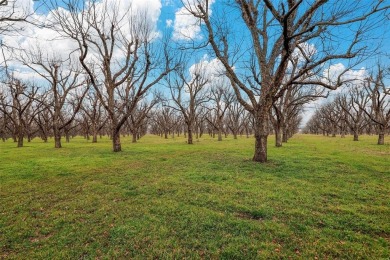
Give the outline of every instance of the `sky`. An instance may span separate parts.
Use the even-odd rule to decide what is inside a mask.
[[[201,27],[198,20],[191,16],[179,0],[120,0],[103,0],[105,1],[119,3],[122,10],[126,10],[131,6],[133,11],[143,10],[146,12],[148,21],[152,24],[154,32],[161,37],[169,37],[171,42],[175,44],[181,44],[202,42],[205,38],[204,32]],[[49,51],[58,55],[66,55],[72,50],[76,48],[75,44],[71,40],[63,39],[59,40],[59,35],[54,31],[47,28],[37,27],[30,24],[23,24],[17,32],[18,33],[0,35],[1,42],[6,45],[25,50],[39,46],[43,50]],[[232,19],[231,21],[225,21],[228,27],[231,31],[236,33],[230,40],[235,41],[243,47],[245,44],[245,36],[238,22],[237,24],[234,19],[240,14],[232,8],[226,8],[222,0],[209,0],[209,6],[212,17],[219,18],[227,14],[224,18],[228,17]],[[390,42],[389,16],[387,17],[376,17],[376,21],[385,21],[382,23],[372,24],[372,29],[370,33],[371,38],[369,43],[370,47],[377,46],[381,46],[379,50],[382,52],[389,52],[386,42]],[[52,16],[48,7],[42,6],[42,2],[35,2],[31,0],[15,0],[17,13],[31,13],[34,8],[39,8],[32,17],[33,19],[44,23],[51,20]],[[388,65],[389,60],[388,56],[380,55],[382,56],[368,57],[362,62],[354,66],[351,70],[346,73],[346,77],[364,78],[368,73],[368,69],[373,67],[378,60]],[[193,63],[207,63],[207,70],[220,70],[220,64],[209,51],[198,51],[194,56]],[[38,80],[36,74],[22,66],[16,62],[8,62],[8,65],[13,67],[17,76],[23,79],[31,79]],[[334,61],[328,64],[326,69],[329,75],[336,75],[349,64],[344,61]],[[312,114],[313,107],[320,105],[325,101],[321,100],[313,104],[311,104],[304,115],[304,121],[306,122]],[[348,37],[349,30],[353,30],[355,28],[349,28],[335,32],[339,38]],[[310,43],[314,49],[320,48],[319,43],[314,41]],[[354,1],[362,5],[369,3],[371,0]],[[189,5],[194,5],[197,0],[188,0]],[[339,41],[337,48],[344,48],[342,41]],[[12,55],[7,50],[3,48],[5,56]],[[0,9],[0,15],[8,11],[5,9]],[[344,90],[341,89],[334,92],[333,94]]]

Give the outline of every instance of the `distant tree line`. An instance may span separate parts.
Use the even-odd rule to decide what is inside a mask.
[[[304,133],[319,134],[335,137],[337,135],[344,137],[348,134],[353,134],[353,141],[358,141],[361,134],[366,134],[370,135],[374,134],[378,134],[378,144],[383,146],[385,135],[390,133],[390,88],[386,86],[385,80],[390,73],[389,69],[378,67],[377,72],[372,74],[365,79],[357,83],[350,84],[345,93],[337,95],[333,100],[324,104],[317,109],[312,117],[307,123],[303,131]]]
[[[112,140],[111,122],[103,105],[92,88],[88,88],[88,82],[77,84],[77,88],[67,88],[60,84],[55,88],[41,89],[34,84],[12,78],[4,84],[0,96],[0,138],[4,141],[10,138],[16,143],[18,147],[23,147],[25,141],[29,142],[35,138],[39,138],[46,143],[50,138],[54,138],[54,145],[57,149],[62,147],[62,137],[67,143],[75,136],[80,135],[93,142],[98,142],[100,136],[109,136]],[[147,133],[155,134],[165,138],[183,137],[186,142],[190,144],[204,135],[208,135],[221,141],[231,134],[236,140],[238,136],[244,136],[248,138],[253,135],[253,117],[240,105],[227,85],[218,85],[207,88],[201,89],[199,95],[190,94],[180,98],[180,102],[173,89],[172,96],[164,96],[158,93],[151,94],[139,101],[131,113],[127,115],[121,108],[127,104],[116,101],[115,106],[118,116],[125,116],[126,119],[118,134],[125,136],[130,134],[134,143]],[[302,104],[294,106],[293,114],[288,110],[271,113],[274,128],[270,127],[271,132],[279,131],[284,143],[294,134],[298,132],[301,121]],[[278,123],[278,117],[284,117],[282,132]],[[186,91],[191,93],[191,87]]]

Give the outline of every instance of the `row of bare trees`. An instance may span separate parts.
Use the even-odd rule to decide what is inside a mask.
[[[299,0],[276,1],[264,0],[255,1],[251,0],[224,1],[219,6],[219,10],[214,10],[210,8],[214,1],[204,0],[182,0],[184,6],[190,14],[200,20],[201,27],[205,41],[198,46],[208,46],[223,65],[238,100],[247,111],[252,114],[254,121],[255,146],[254,161],[267,162],[267,142],[269,133],[270,115],[272,110],[280,99],[289,91],[300,91],[303,87],[315,85],[330,90],[334,90],[346,83],[343,76],[368,49],[364,42],[367,32],[382,20],[389,7],[384,1],[362,2],[357,3],[348,0],[334,1],[311,0],[307,1]],[[332,79],[324,70],[324,66],[335,60],[349,60],[350,64]],[[348,31],[341,40],[337,35],[344,30]]]
[[[131,132],[135,141],[150,126],[156,132],[172,133],[180,121],[185,125],[189,144],[193,143],[194,129],[200,129],[207,123],[209,131],[216,132],[220,141],[227,128],[235,135],[245,128],[248,133],[253,131],[255,138],[254,162],[267,162],[267,142],[270,132],[274,129],[277,147],[298,129],[303,105],[319,97],[327,96],[326,89],[334,90],[346,83],[344,75],[368,53],[367,32],[382,21],[390,6],[383,1],[363,2],[357,4],[349,0],[329,1],[282,0],[277,3],[267,0],[249,0],[221,1],[218,10],[210,10],[214,1],[204,0],[181,0],[189,16],[194,16],[203,36],[184,42],[174,42],[156,32],[155,24],[147,16],[147,10],[134,12],[132,7],[123,8],[121,2],[72,0],[63,2],[47,1],[46,8],[50,10],[50,17],[44,24],[56,33],[56,39],[68,39],[73,47],[64,53],[59,53],[38,45],[29,49],[16,48],[13,57],[40,76],[45,83],[35,83],[41,87],[29,86],[13,76],[12,69],[7,70],[2,89],[1,104],[2,136],[11,135],[22,142],[25,134],[34,136],[33,125],[42,136],[54,135],[56,147],[61,147],[61,134],[68,133],[82,125],[85,133],[91,134],[96,142],[98,133],[105,129],[112,139],[113,152],[121,151],[120,134],[125,131]],[[186,59],[181,50],[210,51],[223,67],[218,76],[212,76],[201,66],[190,67],[186,64],[194,59]],[[151,90],[164,84],[169,88],[170,96],[162,102],[160,109],[155,109],[160,98],[158,93],[151,99]],[[330,75],[327,70],[332,63],[346,60],[350,63],[335,75]],[[336,36],[344,30],[349,31],[342,39]],[[11,13],[7,20],[14,23]],[[373,109],[365,115],[374,115]],[[28,21],[28,15],[21,20]]]
[[[61,139],[64,135],[68,143],[71,136],[78,135],[84,136],[88,139],[92,138],[92,142],[98,142],[98,136],[109,135],[113,140],[112,126],[107,112],[93,88],[89,88],[89,82],[85,81],[68,85],[59,84],[54,88],[52,84],[46,88],[23,82],[13,77],[3,85],[0,95],[0,136],[4,141],[8,138],[12,138],[22,148],[25,137],[29,141],[38,136],[46,143],[49,137],[53,137],[56,148],[62,148]],[[148,131],[166,137],[184,134],[188,144],[192,144],[194,140],[193,134],[197,140],[205,133],[217,137],[220,142],[231,133],[236,140],[238,135],[245,134],[248,138],[253,132],[253,117],[239,103],[224,81],[215,82],[206,88],[203,83],[201,87],[198,82],[207,82],[198,75],[193,79],[189,81],[179,77],[183,84],[189,85],[185,89],[180,85],[169,85],[170,96],[165,97],[160,94],[156,93],[140,101],[130,115],[121,109],[125,104],[117,101],[114,108],[118,110],[118,116],[127,118],[118,133],[123,135],[132,134],[134,143]],[[270,115],[276,128],[269,131],[283,133],[284,142],[297,131],[300,123],[300,105],[285,103],[286,110]],[[283,117],[283,127],[277,124]],[[172,84],[172,77],[166,81]]]
[[[318,108],[305,127],[304,132],[317,134],[330,135],[334,137],[339,133],[343,138],[346,134],[351,133],[354,141],[358,141],[360,134],[378,134],[378,144],[383,146],[386,133],[390,133],[390,89],[385,84],[386,75],[389,75],[389,69],[378,67],[377,73],[371,75],[365,79],[348,87],[346,93],[340,94],[335,97],[333,101],[327,103]]]

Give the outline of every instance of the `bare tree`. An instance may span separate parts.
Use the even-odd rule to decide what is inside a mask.
[[[273,105],[273,116],[271,116],[271,120],[274,126],[275,134],[275,147],[281,147],[283,142],[287,142],[289,135],[289,122],[293,122],[300,113],[304,105],[317,99],[321,97],[328,97],[324,93],[324,89],[318,89],[317,86],[309,85],[299,88],[293,85],[290,85],[283,94]]]
[[[239,133],[241,126],[244,125],[246,120],[250,120],[248,119],[250,118],[245,116],[245,109],[235,98],[231,103],[228,108],[227,121],[227,126],[230,130],[233,135],[234,139],[237,139],[237,136]]]
[[[211,110],[209,114],[215,119],[213,120],[208,119],[209,123],[213,125],[213,126],[218,132],[218,141],[222,141],[222,134],[224,127],[224,120],[225,114],[228,109],[234,98],[234,94],[231,92],[229,87],[225,81],[220,79],[221,80],[214,81],[211,87],[210,93],[210,97],[213,102],[211,108],[208,108]]]
[[[91,124],[92,139],[92,143],[96,143],[98,134],[107,122],[106,115],[105,115],[103,106],[100,102],[99,99],[94,91],[89,91],[84,100],[83,104],[81,108]]]
[[[235,18],[233,12],[226,12],[213,10],[213,18],[211,13],[209,0],[199,0],[195,1],[181,0],[189,13],[201,20],[207,41],[215,54],[226,70],[226,74],[230,80],[238,100],[254,116],[255,146],[254,161],[267,162],[267,140],[269,132],[269,118],[273,103],[282,96],[288,87],[292,85],[298,88],[304,85],[317,85],[329,89],[335,89],[343,84],[344,80],[343,75],[349,70],[348,66],[332,80],[328,77],[324,79],[326,65],[335,60],[351,60],[366,50],[362,43],[366,30],[373,23],[368,23],[367,19],[373,17],[372,14],[385,11],[390,7],[383,1],[374,1],[369,4],[365,2],[360,4],[346,0],[339,0],[336,4],[330,1],[308,1],[298,0],[278,1],[278,7],[271,0],[246,0],[226,1],[226,6],[237,8],[239,16],[234,23],[239,25],[228,25],[226,21],[230,21]],[[283,84],[290,60],[297,52],[302,57],[300,68],[288,81]],[[339,44],[340,40],[336,38],[334,32],[346,27],[351,32],[343,41],[343,46]],[[229,13],[229,19],[222,17],[223,13]],[[231,32],[238,27],[240,31]]]
[[[53,121],[51,115],[50,110],[46,105],[43,110],[39,112],[36,118],[35,116],[35,122],[37,125],[39,129],[39,134],[41,138],[44,142],[48,142],[48,138],[51,134],[51,130],[53,129],[52,124]],[[41,103],[44,104],[44,100],[46,99],[42,99]]]
[[[356,101],[355,104],[357,104],[376,125],[378,134],[378,145],[383,145],[386,130],[390,128],[390,90],[386,87],[384,82],[386,70],[378,66],[378,70],[375,76],[373,73],[369,78],[368,77],[365,81],[364,87],[370,100],[370,105],[365,107]]]
[[[187,141],[188,144],[193,144],[193,138],[194,124],[196,123],[196,119],[202,104],[208,101],[207,94],[205,87],[209,80],[206,74],[206,70],[202,64],[202,63],[194,64],[193,71],[187,71],[185,65],[177,69],[172,77],[168,77],[167,81],[170,91],[172,100],[175,106],[171,107],[177,110],[183,115],[185,123],[187,127],[188,140]]]
[[[346,122],[353,134],[353,141],[359,141],[359,135],[364,127],[367,123],[364,117],[364,111],[362,108],[368,106],[369,96],[365,94],[364,90],[355,85],[347,94],[340,95],[336,100],[347,115]]]
[[[0,108],[6,118],[7,116],[9,120],[8,122],[12,122],[14,126],[15,135],[17,138],[17,147],[23,147],[23,141],[26,134],[27,125],[29,124],[38,112],[39,112],[37,108],[31,112],[30,109],[32,110],[34,100],[37,95],[38,88],[32,85],[27,84],[13,77],[12,76],[6,84],[8,87],[9,93],[0,93],[0,98],[2,105]]]
[[[146,122],[148,117],[150,117],[150,113],[153,107],[159,102],[160,99],[157,94],[153,99],[149,101],[145,100],[141,103],[138,104],[137,107],[130,116],[128,120],[129,124],[129,127],[132,134],[132,143],[136,143],[139,138],[142,131],[141,131]]]
[[[45,103],[50,109],[51,117],[53,121],[52,125],[55,142],[55,148],[61,148],[61,133],[74,119],[81,106],[82,101],[88,90],[87,83],[80,68],[70,58],[63,60],[58,53],[50,53],[50,51],[44,50],[39,46],[35,46],[38,48],[27,50],[19,57],[23,64],[31,69],[49,83],[48,91],[50,92]],[[61,122],[64,111],[68,106],[73,108],[69,117],[68,120]],[[80,91],[78,90],[84,87],[84,90]]]
[[[157,126],[159,135],[164,136],[165,140],[166,138],[167,140],[169,135],[173,130],[177,121],[176,120],[176,112],[172,107],[168,106],[162,106],[162,107],[155,111],[154,110],[154,114],[153,119]]]
[[[61,7],[52,12],[58,26],[58,31],[65,36],[73,40],[78,45],[77,52],[79,56],[79,61],[87,74],[96,93],[107,112],[111,127],[111,132],[113,151],[117,152],[121,151],[120,132],[121,128],[131,114],[136,108],[139,101],[143,99],[148,90],[155,85],[172,70],[172,59],[169,55],[167,43],[159,41],[153,32],[153,28],[147,18],[147,11],[133,14],[132,9],[122,10],[117,3],[105,1],[99,2],[70,1],[66,3],[66,12]]]

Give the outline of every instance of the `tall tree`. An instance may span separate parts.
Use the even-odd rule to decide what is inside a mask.
[[[210,93],[210,97],[213,102],[212,102],[210,110],[211,110],[209,114],[213,117],[214,120],[207,119],[214,127],[218,132],[218,141],[222,141],[222,134],[224,127],[224,120],[226,112],[234,99],[234,94],[232,93],[224,80],[217,80],[212,83]]]
[[[386,87],[385,82],[385,78],[386,70],[378,65],[378,70],[376,74],[371,74],[365,81],[364,87],[370,100],[370,103],[368,107],[363,106],[357,102],[355,102],[360,108],[364,110],[367,116],[375,123],[377,127],[378,137],[378,145],[383,145],[385,136],[386,130],[390,128],[390,89]]]
[[[82,101],[88,90],[88,84],[84,77],[82,71],[76,63],[70,58],[62,59],[58,53],[53,53],[49,50],[43,50],[39,45],[35,49],[27,50],[19,57],[23,64],[31,69],[48,82],[48,90],[51,94],[47,96],[46,104],[51,114],[53,131],[55,142],[55,148],[62,148],[61,137],[62,132],[74,119],[81,106]],[[69,115],[68,120],[63,121],[64,110],[68,107],[72,107],[71,111],[67,111],[68,115]]]
[[[131,114],[137,107],[138,102],[143,99],[146,93],[173,69],[173,58],[169,56],[167,42],[161,42],[153,30],[153,26],[147,16],[147,10],[134,13],[131,7],[126,10],[120,7],[120,2],[98,1],[75,1],[65,2],[66,8],[59,8],[53,11],[53,16],[56,21],[58,32],[71,39],[76,43],[80,62],[88,76],[91,84],[107,112],[111,128],[112,148],[115,153],[121,151],[120,132],[121,128]]]
[[[352,88],[352,90],[345,94],[339,96],[336,101],[347,115],[346,122],[353,134],[353,141],[359,141],[359,135],[364,127],[367,123],[367,120],[365,120],[365,116],[363,108],[368,106],[369,96],[364,93],[366,92],[357,85]]]
[[[374,14],[386,10],[390,7],[383,1],[363,1],[358,3],[347,0],[332,1],[320,0],[283,0],[275,2],[268,0],[245,0],[225,1],[219,5],[220,9],[211,11],[210,4],[214,1],[204,0],[181,0],[188,12],[200,20],[205,33],[207,42],[226,70],[227,75],[239,101],[253,116],[254,120],[255,144],[254,161],[267,162],[267,140],[269,133],[269,121],[270,112],[275,101],[284,94],[287,88],[293,85],[298,88],[304,85],[310,85],[314,84],[329,89],[335,89],[343,84],[343,75],[348,71],[349,67],[334,75],[333,80],[328,77],[324,80],[325,69],[331,61],[350,60],[357,57],[366,49],[362,42],[366,29],[365,25],[371,26],[373,22],[366,22]],[[302,57],[300,68],[288,81],[283,84],[290,60],[297,52]],[[341,41],[334,35],[346,28],[349,33]],[[225,3],[226,8],[235,8],[236,12],[220,8]],[[229,19],[220,16],[229,13]],[[234,23],[226,24],[233,19]]]
[[[196,123],[196,119],[202,104],[208,101],[207,94],[205,87],[209,80],[207,75],[205,66],[201,62],[194,65],[189,69],[184,66],[177,69],[172,77],[167,78],[167,82],[169,87],[173,104],[172,108],[176,109],[183,115],[185,123],[187,127],[188,140],[187,141],[188,144],[193,144],[193,138],[194,124]]]
[[[107,119],[104,119],[105,115],[103,107],[99,100],[99,99],[94,91],[89,91],[84,100],[83,104],[81,108],[86,116],[90,122],[91,126],[92,138],[92,143],[96,143],[97,142],[97,138],[99,131],[103,128],[107,121]]]
[[[146,100],[143,101],[138,104],[137,107],[130,116],[128,120],[129,126],[132,136],[132,143],[136,143],[137,141],[140,137],[143,127],[147,121],[147,118],[150,117],[150,113],[153,107],[158,103],[160,99],[158,95],[154,95],[156,96],[151,100],[150,101]]]
[[[2,104],[0,107],[0,110],[3,112],[4,116],[8,117],[8,121],[13,123],[16,139],[17,137],[17,147],[23,147],[23,141],[26,134],[26,129],[28,122],[34,118],[39,111],[38,108],[32,109],[35,98],[37,96],[38,88],[32,85],[27,84],[13,77],[12,76],[6,84],[8,88],[8,93],[0,93],[0,100]]]

